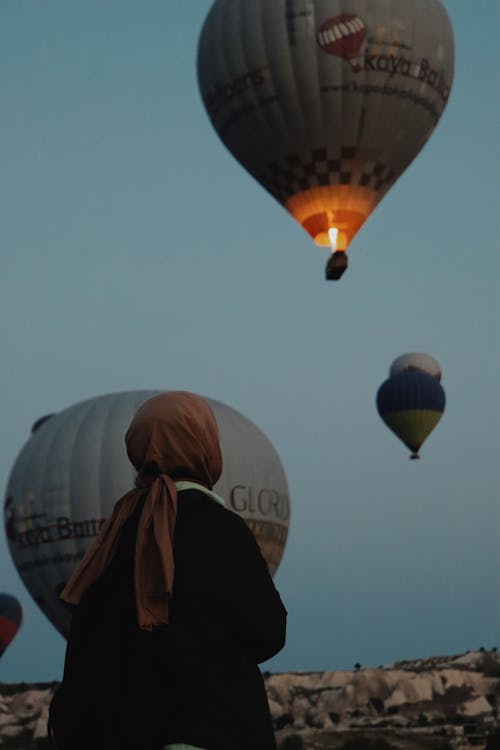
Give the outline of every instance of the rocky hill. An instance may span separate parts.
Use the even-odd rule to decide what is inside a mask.
[[[481,651],[450,657],[442,657],[402,662],[376,669],[357,669],[350,671],[266,674],[266,682],[278,743],[283,750],[364,750],[465,750],[473,747],[491,750],[500,750],[499,718],[500,696],[500,655],[495,651]],[[40,750],[47,747],[46,728],[48,705],[57,684],[0,684],[0,747],[27,750]]]

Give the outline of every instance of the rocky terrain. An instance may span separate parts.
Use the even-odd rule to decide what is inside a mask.
[[[397,748],[408,750],[427,747],[460,749],[472,747],[485,748],[499,724],[500,690],[500,657],[496,651],[479,651],[451,657],[441,657],[396,663],[382,668],[351,671],[277,674],[268,676],[267,687],[278,740],[281,744],[286,736],[295,733],[302,737],[304,748],[342,748],[350,739],[362,737],[383,740]],[[500,750],[500,740],[494,750]]]
[[[350,671],[269,674],[265,675],[278,744],[284,750],[340,750],[344,748],[355,750],[433,750],[465,750],[473,747],[491,750],[500,750],[499,719],[500,695],[500,655],[495,651],[481,650],[451,657],[442,657],[402,662],[376,669],[357,669]],[[0,747],[27,750],[41,750],[47,747],[46,728],[48,705],[57,684],[0,684]]]

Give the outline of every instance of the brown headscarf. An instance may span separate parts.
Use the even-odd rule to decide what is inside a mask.
[[[174,480],[192,480],[212,489],[222,471],[222,461],[217,424],[211,408],[202,397],[184,391],[172,391],[155,396],[144,403],[137,412],[128,429],[125,440],[129,459],[137,470],[136,487],[118,500],[100,535],[89,548],[60,595],[67,603],[78,604],[87,589],[107,567],[113,558],[121,529],[136,507],[140,499],[146,496],[138,527],[135,554],[135,588],[139,627],[146,629],[168,622],[168,608],[173,589],[174,568],[173,539],[177,510],[177,493]]]

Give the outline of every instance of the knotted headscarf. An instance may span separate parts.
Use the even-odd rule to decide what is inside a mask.
[[[120,533],[125,522],[131,516],[140,500],[145,497],[137,532],[135,552],[135,590],[139,627],[146,629],[168,622],[169,601],[172,595],[174,575],[173,539],[177,510],[177,493],[174,480],[191,480],[211,489],[222,472],[222,459],[217,424],[211,408],[202,397],[184,391],[172,391],[155,396],[142,405],[131,422],[125,438],[128,457],[138,472],[135,488],[118,500],[100,535],[89,548],[60,595],[63,600],[77,605],[86,591],[108,566],[113,558]]]

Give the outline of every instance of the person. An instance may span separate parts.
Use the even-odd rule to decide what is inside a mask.
[[[159,394],[141,405],[126,434],[127,453],[137,472],[136,487],[117,501],[104,529],[82,559],[60,596],[73,609],[62,682],[54,694],[49,711],[49,734],[56,750],[178,750],[276,750],[264,681],[258,665],[280,651],[285,642],[286,612],[255,539],[242,518],[228,509],[212,490],[223,469],[216,419],[206,400],[189,392],[176,391]]]

